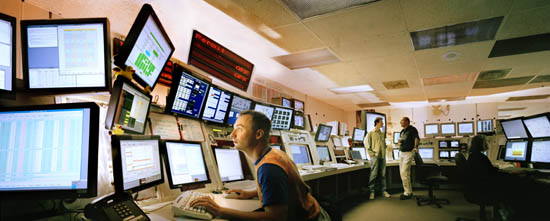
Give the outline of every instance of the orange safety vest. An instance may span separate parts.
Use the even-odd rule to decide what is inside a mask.
[[[288,219],[298,219],[303,216],[302,220],[316,218],[320,211],[320,206],[316,199],[311,195],[309,186],[304,182],[292,160],[283,151],[276,149],[271,149],[261,160],[255,167],[257,176],[258,174],[258,169],[264,164],[273,164],[279,166],[286,174],[288,178]],[[257,190],[260,202],[263,202],[261,187],[257,178]]]

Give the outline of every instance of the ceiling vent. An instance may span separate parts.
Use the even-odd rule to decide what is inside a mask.
[[[550,33],[545,33],[547,34],[542,34],[522,37],[503,40],[497,40],[494,45],[488,58],[521,54],[537,52],[541,51],[550,50]]]
[[[287,5],[289,9],[296,13],[301,19],[303,19],[336,11],[351,7],[357,6],[374,2],[379,0],[341,0],[337,1],[331,0],[282,0],[283,3]]]
[[[408,82],[405,80],[396,80],[398,81],[393,81],[383,82],[383,84],[386,89],[391,90],[398,89],[409,88]]]
[[[500,87],[513,86],[525,84],[534,77],[532,76],[527,76],[529,77],[524,77],[512,78],[495,80],[483,81],[479,81],[479,80],[474,84],[473,89],[488,88],[496,88]]]
[[[525,107],[519,107],[515,108],[506,108],[498,109],[499,112],[504,112],[515,111],[519,111],[524,110],[527,108]]]
[[[429,98],[428,101],[430,103],[441,102],[458,101],[465,100],[465,97],[463,96],[459,97],[454,97],[438,98]]]
[[[387,102],[381,102],[377,103],[370,103],[356,104],[360,107],[363,108],[380,107],[386,106],[390,106],[391,105]]]
[[[546,98],[550,97],[550,94],[546,94],[548,95],[540,95],[526,96],[510,97],[505,101],[520,101],[533,100],[548,99]]]
[[[274,57],[272,58],[281,64],[292,70],[297,69],[317,66],[332,63],[341,62],[328,48],[319,49],[305,52],[296,53]]]
[[[425,86],[429,86],[433,85],[446,84],[457,83],[468,82],[472,82],[475,77],[477,73],[468,73],[464,74],[456,74],[448,75],[437,77],[433,77],[423,78],[424,87]]]
[[[538,76],[533,80],[529,83],[539,83],[550,82],[550,75],[540,75]]]
[[[499,70],[496,70],[482,71],[479,75],[477,79],[478,81],[481,80],[492,80],[501,79],[507,76],[508,74],[512,69],[503,69]]]

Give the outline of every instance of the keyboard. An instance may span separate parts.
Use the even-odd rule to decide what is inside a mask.
[[[190,207],[190,203],[195,199],[205,196],[213,198],[215,197],[209,193],[205,193],[194,191],[185,191],[173,202],[173,206],[172,210],[175,216],[184,216],[191,217],[199,219],[207,219],[209,220],[213,218],[213,215],[207,211],[204,207]]]

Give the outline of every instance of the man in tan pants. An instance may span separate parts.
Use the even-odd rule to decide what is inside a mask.
[[[400,123],[403,128],[400,134],[399,144],[400,146],[400,157],[399,162],[400,174],[403,185],[404,193],[400,195],[400,199],[403,200],[409,199],[413,196],[411,181],[410,171],[412,163],[414,159],[414,155],[418,150],[419,137],[418,132],[416,128],[410,125],[410,121],[408,117],[403,117]]]

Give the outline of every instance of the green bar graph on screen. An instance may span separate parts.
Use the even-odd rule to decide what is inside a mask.
[[[162,47],[159,43],[155,36],[154,36],[152,32],[150,32],[150,33],[152,37],[155,41],[163,53],[164,53],[164,49]]]
[[[135,62],[136,68],[141,71],[147,76],[151,76],[153,71],[155,70],[155,66],[153,64],[147,57],[144,53],[140,53],[138,57]]]

